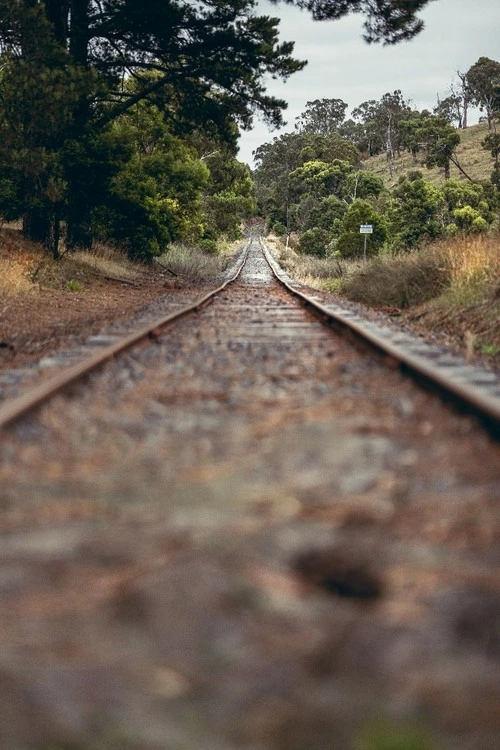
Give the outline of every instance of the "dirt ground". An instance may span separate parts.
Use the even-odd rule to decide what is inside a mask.
[[[125,323],[144,307],[159,298],[186,286],[182,281],[167,278],[152,268],[131,284],[99,278],[92,279],[83,291],[73,292],[57,289],[41,288],[32,293],[11,297],[0,302],[0,369],[22,367],[48,355],[83,341],[87,337],[98,333],[117,322]]]

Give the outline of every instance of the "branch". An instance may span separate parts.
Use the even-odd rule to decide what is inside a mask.
[[[115,107],[97,122],[97,127],[102,127],[115,119],[153,92],[157,91],[167,84],[170,78],[170,75],[166,75],[159,79],[144,88],[136,94],[131,96],[128,100]]]
[[[467,179],[473,183],[477,182],[469,176],[464,170],[461,166],[457,159],[452,156],[449,156],[450,160],[459,170]]]

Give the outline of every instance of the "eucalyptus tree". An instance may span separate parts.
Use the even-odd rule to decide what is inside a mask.
[[[299,132],[316,134],[328,136],[336,132],[340,132],[348,106],[343,100],[336,98],[325,98],[307,102],[305,110],[296,120],[296,128]]]
[[[471,95],[472,102],[485,111],[489,130],[496,131],[494,115],[495,111],[500,109],[500,62],[491,59],[486,57],[480,57],[476,63],[467,71],[467,82]]]

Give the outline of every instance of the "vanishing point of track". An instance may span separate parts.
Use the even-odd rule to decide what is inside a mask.
[[[156,319],[74,365],[64,368],[60,373],[9,401],[0,408],[0,428],[13,423],[104,364],[141,342],[154,341],[162,335],[162,329],[189,314],[198,311],[239,278],[248,258],[249,252],[259,246],[276,279],[303,305],[337,333],[347,337],[382,356],[392,368],[397,367],[418,381],[438,392],[444,400],[477,417],[496,437],[500,432],[500,383],[493,373],[465,364],[462,359],[427,344],[415,337],[394,329],[382,328],[337,305],[321,304],[310,289],[295,282],[280,268],[261,239],[251,238],[244,249],[235,267],[223,283],[194,302],[174,312]]]

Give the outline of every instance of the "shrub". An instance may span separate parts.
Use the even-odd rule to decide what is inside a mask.
[[[447,283],[449,275],[438,254],[423,252],[419,254],[404,254],[394,257],[385,257],[372,260],[357,272],[347,277],[342,286],[344,294],[350,299],[375,307],[387,307],[408,308],[422,303],[440,294]]]
[[[373,233],[367,238],[367,256],[375,256],[384,244],[387,238],[387,224],[385,218],[381,215],[365,200],[356,199],[350,206],[344,218],[342,225],[342,231],[336,246],[337,253],[343,257],[361,257],[363,253],[364,241],[359,231],[360,224],[368,223],[373,225]]]
[[[301,253],[318,256],[325,256],[327,252],[327,247],[331,238],[329,232],[324,229],[317,227],[315,227],[308,230],[301,235],[299,241],[299,248]]]
[[[286,227],[283,223],[278,221],[277,223],[276,221],[272,227],[272,231],[278,236],[281,236],[285,235],[287,230]]]

